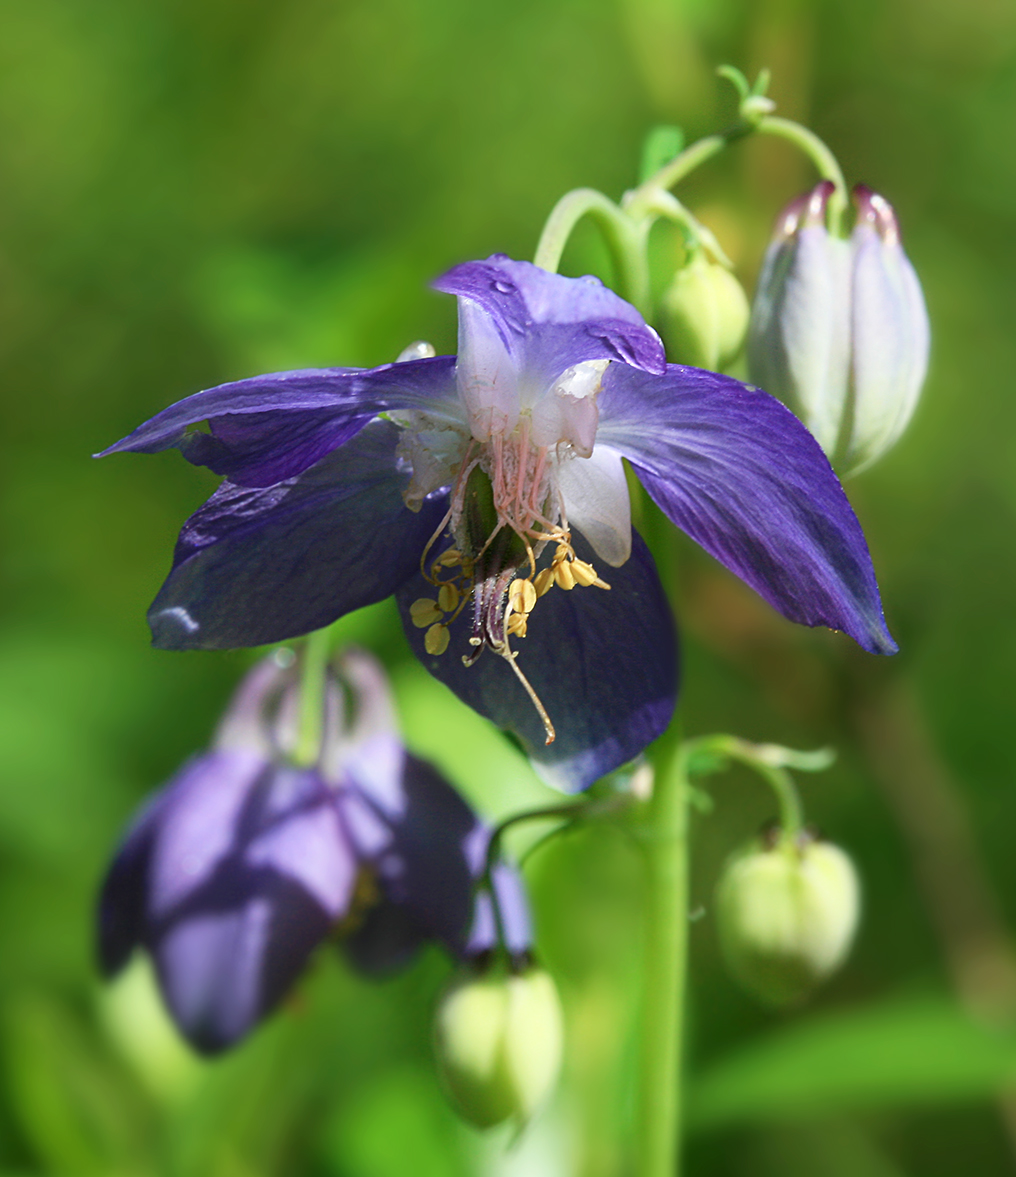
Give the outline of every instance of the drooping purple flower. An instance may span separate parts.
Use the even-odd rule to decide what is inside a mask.
[[[825,457],[802,425],[773,398],[727,377],[666,363],[661,342],[633,308],[592,278],[569,279],[499,256],[455,267],[435,285],[459,300],[459,357],[423,357],[369,370],[309,370],[256,377],[196,394],[159,414],[109,450],[156,451],[175,446],[228,479],[183,528],[169,577],[148,613],[156,645],[168,648],[222,648],[266,643],[314,630],[347,612],[396,593],[409,639],[426,666],[471,706],[520,737],[544,777],[564,789],[581,788],[636,755],[667,726],[677,689],[677,636],[649,550],[632,530],[625,458],[664,513],[791,620],[843,629],[871,652],[893,652],[864,535]],[[207,419],[210,433],[189,431]]]
[[[242,684],[209,751],[195,758],[145,806],[128,833],[104,881],[99,908],[99,957],[106,975],[118,973],[138,946],[150,952],[168,1008],[181,1031],[197,1049],[210,1054],[234,1044],[275,1007],[305,967],[312,951],[330,935],[340,936],[353,964],[372,975],[405,965],[425,941],[436,941],[460,959],[493,950],[502,943],[491,914],[497,902],[505,950],[523,957],[530,945],[528,907],[520,878],[511,866],[499,862],[490,876],[493,889],[474,893],[485,866],[490,831],[432,766],[408,754],[398,739],[382,671],[366,654],[349,652],[327,684],[325,736],[315,765],[292,762],[297,678],[271,658],[260,663]]]
[[[858,216],[849,240],[830,233],[826,224],[827,206],[835,186],[825,180],[783,209],[764,260],[752,309],[748,349],[750,378],[792,407],[843,473],[854,473],[872,464],[896,443],[914,413],[926,372],[930,339],[927,313],[919,280],[902,247],[895,213],[886,199],[859,184],[853,191]]]

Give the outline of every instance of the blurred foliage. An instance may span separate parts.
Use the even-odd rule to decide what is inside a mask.
[[[0,1176],[451,1177],[473,1173],[613,1177],[624,1172],[631,1097],[631,1026],[638,1000],[640,860],[621,835],[604,828],[566,835],[531,860],[542,956],[561,984],[571,1031],[565,1089],[514,1151],[459,1126],[441,1098],[429,1061],[429,1015],[449,967],[436,953],[382,986],[357,981],[327,948],[286,1009],[233,1055],[208,1064],[186,1056],[162,1018],[143,967],[103,991],[91,962],[91,904],[104,865],[133,806],[206,739],[247,654],[178,656],[149,650],[143,614],[166,569],[178,525],[215,483],[173,455],[91,462],[86,458],[183,393],[268,368],[384,362],[417,337],[454,348],[454,305],[425,285],[443,266],[495,251],[529,257],[548,209],[567,188],[590,183],[615,196],[635,181],[643,135],[654,123],[680,124],[689,140],[731,117],[733,99],[711,76],[719,61],[772,69],[781,113],[809,121],[840,156],[850,181],[863,180],[892,199],[928,298],[935,333],[932,373],[915,424],[891,456],[848,488],[868,533],[901,655],[887,666],[853,653],[839,636],[793,630],[688,544],[678,586],[685,629],[685,728],[842,751],[837,768],[804,784],[809,814],[854,854],[866,884],[866,919],[853,960],[807,1012],[777,1018],[754,1009],[723,975],[711,920],[711,892],[723,858],[770,816],[771,800],[744,774],[712,782],[713,811],[696,819],[692,1074],[695,1114],[691,1174],[875,1177],[1010,1173],[1013,1150],[993,1095],[1016,1077],[1010,926],[1016,917],[1015,748],[1010,737],[1016,639],[1014,522],[1016,183],[1016,9],[1005,0],[522,0],[510,6],[400,0],[1,0],[0,5],[0,349],[4,398],[0,668]],[[389,606],[377,606],[343,625],[392,667],[410,745],[436,760],[493,817],[546,795],[520,757],[411,663]],[[811,181],[805,164],[783,143],[748,142],[690,181],[681,194],[713,229],[750,285],[777,208]],[[571,273],[606,265],[593,233],[579,232],[565,259]]]

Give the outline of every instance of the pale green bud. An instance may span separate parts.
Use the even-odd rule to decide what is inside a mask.
[[[800,1001],[841,965],[849,951],[859,918],[860,898],[858,878],[850,858],[837,846],[803,835],[794,841],[779,839],[769,849],[756,846],[729,862],[717,889],[717,918],[721,944],[730,970],[743,987],[766,1004],[783,1007]]]
[[[563,1046],[563,1017],[556,988],[548,973],[534,968],[517,975],[495,974],[458,981],[445,995],[438,1009],[435,1024],[435,1050],[440,1074],[455,1106],[465,1119],[479,1128],[492,1127],[512,1118],[524,1124],[553,1089],[559,1072]]]
[[[687,265],[678,270],[661,299],[658,325],[671,362],[722,371],[736,358],[743,345],[749,321],[749,306],[744,290],[735,276],[725,267],[708,259],[700,248]]]

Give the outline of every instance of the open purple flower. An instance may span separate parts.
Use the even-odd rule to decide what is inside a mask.
[[[520,738],[546,779],[566,789],[582,788],[640,752],[668,724],[677,691],[677,653],[672,618],[650,554],[632,527],[624,458],[668,517],[793,621],[842,629],[870,651],[893,652],[864,535],[821,449],[790,412],[766,394],[711,372],[667,364],[659,339],[632,307],[592,278],[568,279],[500,256],[455,267],[435,285],[459,298],[459,357],[420,357],[370,370],[324,369],[261,376],[201,392],[162,412],[110,449],[154,452],[173,446],[228,479],[183,528],[170,574],[148,614],[157,646],[184,649],[257,645],[310,631],[396,592],[409,638],[426,666],[471,706]],[[211,432],[191,431],[207,419]]]
[[[468,959],[498,946],[491,891],[473,893],[485,867],[490,831],[433,767],[407,754],[397,736],[381,669],[364,654],[348,653],[340,666],[353,718],[345,723],[346,702],[338,679],[330,675],[326,697],[327,717],[320,755],[313,766],[297,765],[290,757],[298,680],[270,657],[255,668],[241,686],[209,751],[193,759],[146,805],[128,833],[105,879],[99,907],[99,956],[106,975],[118,973],[138,945],[152,954],[165,1001],[179,1029],[197,1049],[210,1054],[234,1044],[275,1007],[303,970],[313,949],[329,935],[341,936],[352,963],[368,974],[384,973],[407,963],[425,940],[437,941],[457,957]],[[530,945],[528,910],[521,880],[512,868],[500,862],[490,875],[507,952],[523,956]]]

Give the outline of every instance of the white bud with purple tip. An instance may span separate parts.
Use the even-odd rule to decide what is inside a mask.
[[[859,184],[853,194],[859,215],[850,240],[853,255],[852,340],[852,368],[853,416],[849,436],[845,440],[844,466],[855,471],[872,464],[898,440],[914,412],[926,373],[930,340],[929,324],[920,282],[902,248],[894,210],[884,198]]]
[[[853,192],[859,215],[849,241],[830,233],[825,220],[834,185],[825,180],[784,209],[765,257],[753,304],[748,344],[749,369],[752,380],[783,401],[800,417],[841,473],[853,473],[873,463],[896,442],[912,416],[926,372],[929,341],[927,314],[918,280],[902,249],[894,212],[886,200],[860,185]]]

